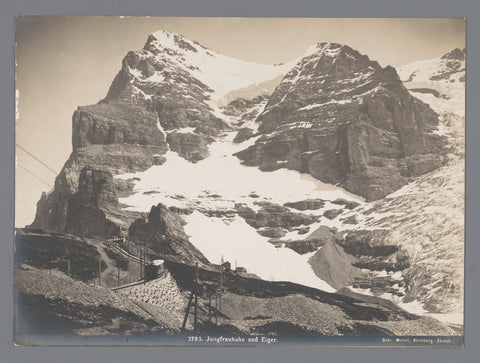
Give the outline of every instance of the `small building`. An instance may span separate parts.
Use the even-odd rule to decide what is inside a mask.
[[[244,267],[237,267],[235,270],[236,273],[247,273],[247,269]]]
[[[156,259],[146,266],[145,267],[145,280],[152,280],[159,277],[163,275],[165,271],[164,260],[162,259]]]

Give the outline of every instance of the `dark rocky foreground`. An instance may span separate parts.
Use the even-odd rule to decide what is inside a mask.
[[[218,284],[218,278],[208,279],[208,274],[200,272],[202,294],[199,298],[198,315],[199,320],[197,332],[201,334],[266,335],[320,336],[325,335],[424,335],[428,334],[455,335],[453,330],[435,320],[411,315],[396,307],[389,301],[360,295],[350,296],[325,293],[290,283],[266,283],[262,280],[246,279],[232,273],[226,273],[224,282],[225,290],[221,297],[221,305],[216,310],[214,304],[210,305],[208,293],[209,287]],[[181,323],[156,306],[129,299],[120,292],[114,293],[102,287],[89,285],[71,279],[56,272],[50,277],[45,270],[33,270],[17,271],[17,331],[21,343],[22,335],[33,340],[40,335],[55,337],[61,334],[71,342],[75,342],[75,335],[135,335],[141,343],[141,336],[179,335]],[[169,269],[183,292],[184,309],[186,305],[190,275],[184,271],[194,272],[185,266],[169,264]],[[187,325],[186,335],[192,333],[193,313]],[[213,323],[216,314],[217,326]]]
[[[23,231],[22,237],[17,237],[19,249],[15,273],[15,283],[17,294],[17,331],[19,339],[32,339],[41,334],[52,336],[60,334],[72,339],[80,335],[128,335],[143,336],[179,334],[189,295],[193,287],[194,266],[168,259],[165,263],[166,276],[136,287],[150,294],[154,286],[169,286],[169,291],[177,291],[177,307],[180,314],[170,314],[158,304],[139,300],[133,295],[111,291],[103,285],[94,284],[90,278],[98,266],[96,248],[84,241],[61,235],[42,235],[41,231]],[[220,267],[211,264],[199,269],[198,332],[207,334],[316,335],[399,335],[456,334],[450,328],[432,319],[419,317],[406,312],[387,300],[351,293],[348,289],[338,294],[327,293],[319,290],[288,282],[269,282],[237,273],[227,269],[222,274]],[[84,262],[71,265],[83,265],[83,271],[76,271],[69,277],[61,264],[52,266],[51,262],[63,258],[62,252],[57,256],[42,255],[41,251],[54,243],[56,250],[61,251],[68,247],[70,257]],[[216,306],[211,301],[217,291],[221,291],[221,303]],[[188,321],[186,333],[191,333],[193,328],[193,314]],[[38,259],[31,259],[33,253],[39,255]],[[217,318],[217,325],[213,324],[215,314]],[[108,270],[109,261],[104,261]],[[164,290],[156,290],[158,295]]]

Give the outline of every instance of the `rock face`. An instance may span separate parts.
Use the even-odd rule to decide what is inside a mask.
[[[177,34],[160,31],[150,35],[143,49],[136,52],[129,52],[123,61],[121,70],[114,80],[106,97],[103,101],[109,103],[113,100],[121,100],[142,105],[157,114],[160,125],[167,133],[180,129],[187,129],[194,134],[197,140],[190,144],[190,148],[197,146],[197,149],[185,154],[188,160],[191,153],[195,153],[195,160],[203,159],[209,154],[205,152],[205,145],[213,141],[212,136],[217,136],[225,130],[229,130],[230,126],[218,116],[215,110],[221,98],[237,86],[248,86],[256,83],[254,73],[258,67],[223,56]],[[261,76],[269,81],[281,74],[284,67],[260,66],[265,74]],[[241,102],[237,101],[230,108],[230,115],[242,112]],[[173,150],[178,151],[178,137],[166,139]],[[257,96],[252,100],[244,100],[245,106],[261,102],[265,96]],[[242,107],[245,113],[246,107]]]
[[[112,176],[109,172],[84,168],[80,175],[78,190],[69,200],[66,218],[65,232],[80,236],[89,237],[99,236],[109,238],[120,235],[120,228],[112,222],[107,219],[103,209],[108,207],[111,204],[117,204],[118,202]]]
[[[157,117],[155,113],[148,111],[144,108],[125,102],[102,103],[101,104],[79,107],[73,116],[72,141],[74,151],[79,148],[85,147],[92,144],[133,144],[154,146],[161,148],[165,153],[166,147],[164,134],[157,127]]]
[[[355,266],[377,272],[384,271],[391,272],[400,271],[403,278],[404,289],[397,283],[397,291],[403,294],[403,302],[418,301],[429,312],[462,312],[463,301],[464,269],[464,163],[460,160],[445,166],[420,178],[384,199],[361,205],[342,218],[355,214],[358,224],[348,226],[345,239],[339,242],[346,252],[358,258]]]
[[[178,214],[169,211],[164,205],[160,204],[156,206],[152,206],[147,220],[143,219],[138,219],[133,222],[129,229],[129,236],[135,243],[145,243],[153,250],[158,253],[173,256],[180,262],[192,265],[196,262],[199,262],[201,266],[208,266],[209,262],[202,253],[195,248],[188,240],[188,238],[183,229],[184,221]]]
[[[252,129],[248,128],[240,128],[236,136],[233,141],[236,143],[240,143],[248,139],[254,135],[254,133]]]
[[[251,226],[257,229],[268,227],[267,231],[263,230],[263,235],[267,235],[278,234],[278,228],[284,228],[288,230],[293,230],[293,228],[314,223],[319,218],[316,216],[291,212],[288,208],[278,205],[270,203],[262,203],[262,207],[256,212],[250,208],[239,204],[236,207],[237,213]]]
[[[346,46],[329,43],[319,43],[288,73],[269,99],[265,109],[256,120],[260,125],[259,130],[263,135],[253,146],[236,154],[248,165],[258,165],[263,170],[274,170],[284,167],[307,173],[325,182],[342,185],[348,190],[371,200],[379,199],[406,184],[409,179],[438,168],[443,162],[442,156],[443,138],[433,133],[438,123],[437,115],[429,106],[411,96],[400,80],[394,68],[388,66],[383,68],[376,62]]]
[[[380,229],[373,231],[357,231],[348,233],[346,237],[339,242],[347,253],[358,258],[354,265],[357,267],[380,271],[384,270],[389,271],[399,271],[409,267],[409,260],[407,255],[404,251],[400,250],[399,246],[388,241],[389,231]]]
[[[285,203],[284,206],[287,207],[296,209],[301,211],[310,210],[317,210],[324,207],[325,203],[326,202],[320,199],[307,199],[309,200],[304,200],[302,201]]]
[[[94,144],[88,146],[76,149],[70,156],[59,175],[56,177],[54,190],[47,194],[43,195],[37,205],[37,209],[35,219],[31,226],[35,228],[41,228],[61,232],[65,232],[65,225],[69,199],[77,192],[81,172],[83,168],[108,171],[113,174],[117,174],[144,170],[156,164],[156,155],[162,152],[163,148],[152,146],[143,146],[132,144],[112,144],[108,145],[98,144]]]
[[[173,132],[168,134],[167,139],[170,146],[171,150],[177,152],[179,155],[192,162],[196,162],[203,159],[209,155],[208,144],[213,138],[198,135],[193,133],[181,133]]]

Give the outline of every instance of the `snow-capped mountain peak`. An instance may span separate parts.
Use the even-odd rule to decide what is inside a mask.
[[[414,62],[398,68],[398,72],[402,80],[407,88],[423,101],[429,104],[437,113],[442,114],[446,112],[453,112],[462,117],[464,116],[465,104],[465,60],[466,56],[465,49],[461,50],[457,48],[441,56],[431,59]]]
[[[180,69],[186,72],[207,87],[206,92],[215,105],[229,92],[274,79],[284,74],[293,66],[294,62],[277,65],[269,65],[245,61],[226,56],[205,47],[194,41],[188,39],[179,34],[162,31],[158,31],[150,35],[142,51],[134,53],[142,59],[140,60],[150,62],[156,70],[147,72],[131,66],[131,74],[142,82],[152,82],[161,83],[170,81],[171,72]]]
[[[187,38],[180,34],[166,31],[164,30],[160,30],[153,33],[148,37],[147,42],[144,47],[144,49],[148,49],[152,46],[155,46],[159,49],[165,48],[166,49],[172,49],[177,50],[197,52],[201,48],[205,50],[209,50],[198,43]]]

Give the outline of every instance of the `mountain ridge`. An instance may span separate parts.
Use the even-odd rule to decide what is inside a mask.
[[[376,62],[346,46],[335,43],[320,43],[311,49],[312,54],[305,57],[287,74],[271,96],[263,111],[256,119],[261,136],[253,146],[237,154],[249,166],[257,165],[263,170],[275,170],[279,168],[289,168],[312,174],[316,178],[328,183],[342,185],[348,190],[369,200],[380,199],[408,182],[408,178],[418,176],[439,167],[443,162],[441,154],[444,143],[441,137],[432,133],[438,123],[437,114],[420,100],[412,97],[402,83],[394,68],[388,66],[383,68]]]
[[[331,231],[325,233],[336,237],[325,245],[321,238],[306,240],[307,248],[303,248],[301,236],[311,235],[321,226],[333,227],[357,214],[367,213],[373,200],[382,201],[397,190],[444,165],[450,157],[448,146],[453,137],[437,132],[447,122],[425,103],[410,94],[394,68],[381,66],[348,46],[323,42],[312,46],[298,63],[276,67],[233,61],[179,35],[162,32],[150,36],[142,50],[128,53],[105,98],[96,105],[80,107],[73,115],[72,154],[57,178],[54,191],[40,199],[33,227],[103,238],[129,235],[139,243],[164,242],[166,230],[177,238],[170,247],[186,254],[189,263],[196,258],[205,263],[218,263],[227,238],[239,244],[247,236],[257,245],[245,244],[238,255],[239,262],[271,282],[279,278],[325,288],[331,280],[337,289],[356,281],[361,267],[388,266],[403,267],[402,247],[378,246],[379,256],[353,256],[349,245],[360,238],[343,240]],[[350,270],[344,275],[325,279],[337,266],[324,270],[311,267],[330,258],[348,265]],[[270,95],[266,96],[260,85],[280,77],[279,70],[291,67]],[[85,226],[95,213],[107,218],[103,226]],[[231,82],[231,65],[240,65],[246,74]],[[92,212],[91,206],[105,195],[111,195],[109,202]],[[259,250],[268,255],[268,267],[260,267]],[[290,210],[291,206],[312,204],[313,210]],[[282,182],[298,190],[287,193],[281,191]],[[443,61],[458,61],[458,52],[454,52]],[[294,264],[298,271],[308,272],[308,278],[292,272]],[[145,221],[149,210],[161,216]],[[314,252],[311,257],[288,247],[289,243],[300,251]],[[225,102],[237,93],[247,98]],[[205,241],[218,248],[213,252],[205,247]],[[237,237],[229,237],[229,229],[235,229]],[[227,258],[232,263],[238,259],[230,253]],[[102,178],[87,177],[101,172]],[[422,94],[416,86],[410,91]],[[418,271],[409,275],[412,282]],[[207,60],[213,63],[201,68]],[[208,233],[199,233],[208,226]],[[79,213],[86,218],[74,218]],[[221,74],[229,74],[225,81]],[[90,187],[81,189],[85,182]]]

